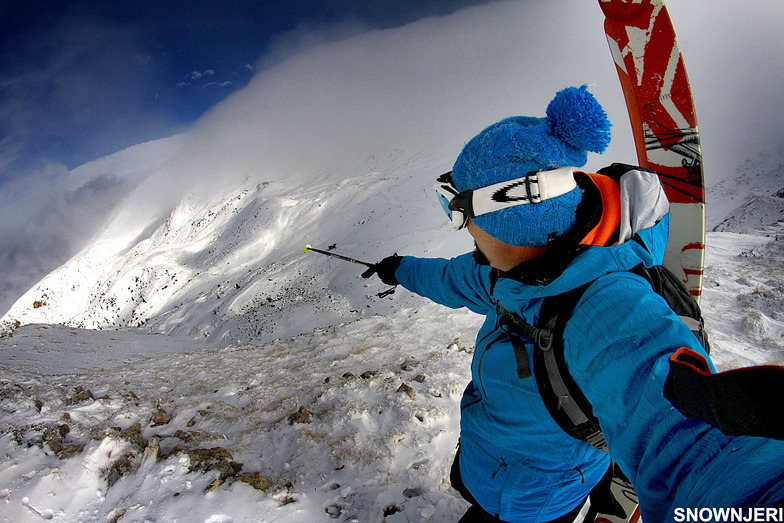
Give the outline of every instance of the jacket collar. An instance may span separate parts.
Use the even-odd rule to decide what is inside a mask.
[[[602,226],[606,214],[616,216],[615,208],[608,212],[607,208],[615,204],[619,207],[618,199],[602,194],[609,191],[614,181],[608,178],[609,185],[597,184],[592,177],[600,175],[589,175],[583,172],[575,172],[574,175],[578,185],[583,191],[583,197],[576,211],[576,225],[559,238],[551,238],[543,255],[526,261],[505,272],[500,272],[499,277],[512,279],[531,286],[540,286],[547,285],[559,278],[575,257],[589,248],[591,244],[585,244],[584,240]],[[603,236],[602,245],[617,238],[617,220],[611,230]]]

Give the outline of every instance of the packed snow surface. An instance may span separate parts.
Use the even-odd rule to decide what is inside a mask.
[[[251,344],[158,355],[108,368],[97,358],[91,371],[76,363],[67,374],[44,376],[25,371],[38,368],[30,359],[4,371],[1,390],[3,419],[0,461],[0,516],[16,521],[39,521],[41,516],[58,521],[98,521],[122,517],[121,521],[300,521],[339,520],[381,521],[386,513],[389,521],[415,519],[451,520],[464,507],[446,481],[459,417],[459,399],[469,371],[471,337],[478,319],[460,311],[442,311],[431,305],[315,330],[310,333],[263,344]],[[101,338],[129,357],[160,348],[158,336],[119,332],[90,333],[61,327],[24,326],[1,348],[22,355],[31,353],[69,366],[70,354],[80,355],[85,345],[96,346]],[[205,493],[231,462],[242,464],[241,473],[257,473],[271,483],[261,492],[232,476]],[[193,450],[223,448],[231,457],[207,463],[193,463]],[[142,445],[130,444],[127,430],[140,422]],[[56,454],[74,445],[84,445],[73,458],[62,459]],[[151,419],[161,409],[173,419],[157,427]],[[154,439],[160,441],[158,459],[150,451]],[[302,406],[307,412],[301,422],[292,422]],[[40,346],[57,345],[47,356]]]

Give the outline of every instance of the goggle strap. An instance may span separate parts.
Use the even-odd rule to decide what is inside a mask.
[[[539,179],[540,201],[542,201],[564,195],[577,187],[576,181],[574,177],[575,168],[571,167],[565,167],[549,171],[539,172]]]
[[[537,203],[566,194],[577,187],[573,174],[575,169],[570,166],[553,170],[529,173],[525,177],[496,184],[482,188],[458,193],[451,176],[451,171],[438,177],[434,185],[446,204],[445,208],[456,229],[462,229],[466,224],[468,219],[473,219],[478,216],[522,204]]]
[[[553,170],[533,173],[525,177],[496,184],[471,191],[466,191],[456,196],[453,200],[456,210],[470,210],[471,218],[521,204],[537,203],[566,194],[577,187],[573,174],[575,168],[565,167]]]
[[[449,209],[453,211],[461,212],[471,219],[475,219],[476,215],[473,208],[473,190],[469,190],[458,194],[449,202]]]

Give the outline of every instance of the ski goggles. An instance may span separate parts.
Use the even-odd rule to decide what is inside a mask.
[[[518,205],[537,203],[566,194],[578,186],[573,175],[574,167],[564,167],[555,170],[532,172],[521,178],[507,181],[477,189],[459,192],[454,184],[451,171],[439,176],[434,184],[440,204],[451,221],[456,231],[465,228],[469,219]]]

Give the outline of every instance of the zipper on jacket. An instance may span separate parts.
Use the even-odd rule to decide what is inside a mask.
[[[499,457],[501,458],[498,458],[499,463],[499,467],[491,474],[491,479],[495,479],[496,476],[501,469],[508,470],[508,465],[505,461],[503,457]]]
[[[480,386],[482,393],[482,397],[487,398],[487,394],[482,379],[482,361],[492,345],[502,337],[498,337],[497,339],[492,341],[487,344],[479,360],[477,372]],[[486,335],[476,344],[478,348],[484,341],[499,330],[499,318],[497,308],[497,301],[496,303],[496,316],[494,329]]]
[[[475,363],[478,364],[477,371],[481,393],[480,394],[480,398],[461,407],[461,413],[470,407],[480,402],[487,397],[481,378],[481,371],[482,361],[487,351],[492,344],[493,343],[489,343],[482,354],[478,362]],[[495,333],[498,328],[498,317],[496,317],[496,327],[476,342],[477,349],[489,337]]]
[[[498,466],[491,474],[491,479],[495,479],[497,475],[502,469],[508,471],[509,466],[505,460],[503,456],[497,456],[485,449],[484,446],[475,440],[472,440],[472,443],[485,454],[491,459],[496,462]]]

